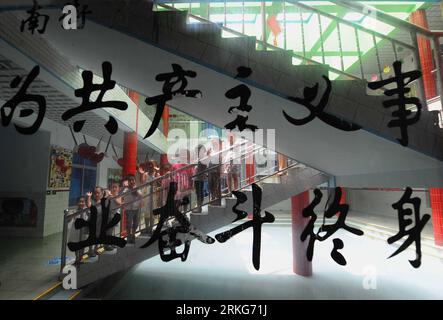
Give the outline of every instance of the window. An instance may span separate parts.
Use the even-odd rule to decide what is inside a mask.
[[[74,154],[73,157],[71,184],[69,198],[69,206],[75,206],[77,201],[77,197],[84,195],[88,192],[92,192],[96,185],[97,165],[89,160],[82,158],[79,154]]]

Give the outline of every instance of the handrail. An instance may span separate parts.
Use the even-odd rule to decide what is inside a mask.
[[[433,37],[433,32],[420,26],[414,24],[404,20],[398,18],[388,14],[376,8],[369,5],[363,4],[357,1],[348,1],[334,0],[330,2],[337,3],[337,5],[362,12],[368,8],[377,15],[377,19],[381,21],[385,22],[399,28],[403,28],[426,36]]]
[[[393,41],[412,50],[415,48],[413,46],[404,42],[388,36],[382,34],[378,32],[364,27],[355,23],[333,15],[317,9],[301,3],[294,1],[288,0],[285,2],[288,2],[302,8],[307,10],[312,11],[318,14],[326,17],[332,20],[335,20],[352,27],[371,34],[388,41]]]
[[[249,182],[242,186],[232,191],[238,191],[243,190],[247,188],[253,184],[256,184],[261,182],[272,177],[281,173],[289,170],[301,164],[300,162],[295,162],[293,163],[288,165],[284,168],[278,170],[269,175],[253,181],[254,182]],[[232,193],[231,191],[230,193],[222,194],[220,198],[220,199],[209,200],[209,201],[203,203],[203,205],[211,204],[229,196],[233,194]],[[241,180],[241,182],[243,182],[247,181],[251,178],[252,178],[256,177],[261,175],[260,174],[256,174],[248,179]],[[182,213],[186,214],[192,212],[192,208]]]
[[[264,47],[269,48],[273,50],[288,51],[292,51],[291,54],[298,59],[303,60],[311,64],[320,65],[324,65],[317,61],[296,53],[291,50],[286,50],[277,46],[272,45],[263,40],[256,38],[256,42]],[[201,17],[188,12],[187,15],[193,19],[197,20],[203,23],[206,23],[214,25],[227,32],[235,35],[239,37],[243,37],[248,36],[245,34],[217,23]],[[341,70],[335,68],[329,65],[329,69],[333,72],[338,73],[349,78],[357,80],[361,80],[361,79],[351,74]],[[157,6],[173,11],[181,11],[180,9],[161,3],[156,3]]]
[[[252,145],[254,146],[254,149],[249,152],[251,153],[245,154],[240,154],[239,156],[232,158],[225,162],[223,162],[214,166],[208,168],[190,177],[193,178],[199,176],[208,172],[214,171],[218,168],[224,165],[229,162],[243,157],[250,156],[250,154],[260,150],[266,149],[265,147],[256,145]]]
[[[115,196],[111,196],[106,198],[107,201],[111,201],[115,199],[121,198],[139,189],[148,187],[152,185],[160,180],[166,179],[170,179],[175,176],[178,172],[187,170],[184,167],[174,171],[169,172],[164,175],[159,177],[133,189],[127,191]],[[65,215],[67,222],[72,219],[72,217],[80,215],[89,211],[89,208],[86,208],[82,210],[77,210],[74,212],[68,212],[71,210],[67,209],[65,211]],[[229,161],[248,156],[252,153],[253,155],[258,151],[266,148],[262,146],[256,147],[259,145],[253,145],[255,148],[246,154],[241,154],[236,157],[229,159]],[[138,199],[131,201],[123,203],[121,205],[114,207],[114,211],[115,210],[126,207],[134,203],[141,201],[145,198],[151,194],[146,194],[142,199]],[[206,171],[211,171],[218,167],[219,167],[226,163],[222,163],[215,166],[205,170]],[[190,177],[193,178],[201,174],[197,174]],[[191,164],[190,167],[195,167],[196,164]],[[161,187],[160,187],[161,190],[166,189]]]
[[[116,196],[107,197],[108,200],[111,200],[123,197],[133,192],[144,188],[149,187],[158,182],[164,179],[175,175],[179,172],[187,170],[192,167],[195,167],[196,163],[192,164],[189,164],[185,166],[174,171],[168,172],[162,176],[160,176],[154,179],[140,185],[126,192],[120,194]],[[230,146],[230,148],[224,149],[201,159],[208,159],[216,155],[232,150],[232,149],[241,147],[247,144],[248,140],[237,145]],[[67,214],[68,218],[72,215],[79,215],[88,212],[89,208],[86,208],[82,210],[72,213],[72,212]],[[125,203],[125,207],[126,206],[139,200],[135,200],[131,202]],[[69,209],[66,209],[65,212],[68,211],[69,213]],[[124,205],[117,207],[119,208]]]
[[[395,45],[402,46],[413,51],[416,56],[418,56],[417,50],[414,46],[375,31],[333,15],[327,13],[297,1],[293,1],[289,0],[288,2],[300,8],[310,11],[327,18],[349,26],[357,30],[368,33],[374,37],[377,37],[381,39],[386,40],[392,43],[395,48]],[[204,23],[209,23],[217,26],[222,30],[240,37],[246,35],[236,30],[230,29],[223,25],[193,14],[188,11],[187,16]],[[359,77],[343,70],[338,69],[333,66],[328,65],[330,71],[350,79],[366,81],[362,70],[361,71],[361,77]],[[292,51],[291,53],[293,57],[297,58],[310,64],[321,65],[325,64],[299,54]],[[267,41],[256,38],[255,40],[257,44],[260,44],[266,51],[269,47],[272,50],[288,50],[267,43]],[[181,11],[180,9],[161,3],[156,3],[157,6],[173,11]],[[424,94],[423,84],[419,84],[422,95]],[[362,62],[361,59],[359,62],[362,69]],[[336,4],[341,5],[338,0]],[[373,46],[377,46],[376,41]],[[380,74],[381,70],[379,70]]]
[[[372,35],[374,42],[374,47],[377,48],[375,37],[388,41],[392,44],[395,56],[396,54],[396,45],[412,50],[417,62],[417,68],[421,69],[418,52],[416,35],[418,34],[433,38],[436,46],[437,43],[434,38],[443,36],[443,30],[431,31],[418,26],[385,13],[373,7],[356,2],[336,0],[332,2],[340,6],[361,12],[369,11],[373,12],[377,15],[377,19],[389,24],[395,28],[404,28],[416,34],[411,34],[412,38],[412,45],[367,28],[360,25],[325,12],[297,1],[293,1],[289,0],[288,2],[300,8],[310,11],[327,18],[349,26],[355,29]],[[223,30],[237,36],[245,36],[245,34],[222,25],[211,21],[188,12],[188,16],[203,23],[211,23],[217,26]],[[358,63],[360,64],[361,77],[359,77],[329,65],[329,70],[335,73],[351,79],[365,80],[362,66],[361,55]],[[320,65],[324,64],[294,52],[292,52],[292,56],[311,64]],[[270,44],[263,40],[256,38],[256,43],[260,44],[265,49],[270,48],[273,50],[286,50]],[[413,82],[418,84],[420,94],[421,98],[425,100],[424,85],[422,78]],[[169,10],[179,11],[181,10],[162,3],[156,3],[156,5]],[[379,73],[382,74],[381,67],[379,64]],[[379,56],[378,49],[376,53],[379,62]],[[443,78],[443,73],[438,76]]]
[[[248,187],[254,183],[260,183],[260,182],[276,175],[283,172],[287,171],[296,166],[301,164],[300,162],[293,160],[293,163],[288,163],[285,167],[263,177],[258,179],[254,179],[255,177],[262,176],[264,173],[270,171],[268,170],[258,172],[253,176],[243,180],[239,181],[239,187],[235,191],[243,190]],[[69,209],[65,209],[64,215],[63,226],[64,224],[63,233],[62,244],[61,253],[62,253],[61,257],[60,276],[63,277],[62,271],[66,264],[66,252],[68,229],[68,223],[71,218],[82,213],[89,209],[82,210],[78,210],[75,212],[69,213]],[[221,200],[222,199],[227,197],[232,194],[232,192],[224,193],[220,189],[220,197],[212,200],[204,201],[202,205],[212,204]],[[160,188],[156,190],[149,193],[142,198],[131,202],[142,201],[151,196],[151,202],[152,200],[152,195],[160,190],[164,190],[166,187],[164,188]],[[251,152],[255,154],[258,151],[265,148],[260,146],[260,147]],[[126,203],[112,209],[117,209],[128,205],[130,203]],[[192,206],[190,206],[189,210],[186,210],[182,213],[186,214],[192,211]],[[244,157],[250,154],[241,154],[240,157]],[[172,217],[167,220],[174,220],[174,218]],[[270,168],[273,169],[277,168],[277,166]],[[242,185],[243,182],[248,182],[244,185]],[[153,224],[153,226],[158,226],[158,224]],[[252,177],[253,181],[249,182]],[[116,197],[120,197],[123,195],[119,195]],[[230,162],[233,159],[229,159]],[[141,227],[139,231],[142,231]]]
[[[248,142],[249,141],[245,141],[237,145],[233,145],[226,149],[221,150],[206,156],[200,159],[199,160],[199,161],[206,160],[215,156],[231,150],[232,149],[238,148],[243,146],[247,144]],[[185,166],[178,169],[179,170],[172,171],[174,172],[184,170],[186,170],[196,165],[194,164],[189,164]],[[152,182],[162,177],[158,177],[153,180],[149,181]]]

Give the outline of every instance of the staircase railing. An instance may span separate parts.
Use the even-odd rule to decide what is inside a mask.
[[[437,96],[442,97],[443,89],[443,66],[442,55],[443,53],[440,39],[443,38],[443,30],[429,30],[417,25],[404,20],[399,19],[375,8],[361,3],[357,1],[344,1],[336,0],[334,3],[352,10],[361,12],[366,11],[366,12],[370,11],[377,19],[394,27],[405,31],[409,33],[413,46],[414,61],[415,60],[417,69],[422,70],[422,67],[420,63],[419,40],[424,39],[429,40],[431,45],[434,58],[434,73],[436,77],[436,88]],[[436,97],[426,97],[423,77],[419,81],[421,100],[426,101]],[[397,60],[397,52],[396,55]]]
[[[125,226],[126,220],[125,214],[126,208],[135,203],[140,208],[135,234],[151,234],[157,226],[158,218],[153,215],[153,210],[163,206],[166,202],[170,182],[176,182],[178,186],[178,191],[175,198],[176,204],[182,213],[189,213],[194,210],[209,205],[221,205],[221,200],[231,195],[233,190],[242,190],[254,183],[259,183],[266,179],[279,174],[283,175],[288,170],[295,167],[305,166],[289,158],[283,167],[273,164],[267,165],[265,169],[257,168],[252,175],[245,175],[248,160],[255,159],[264,152],[269,152],[267,148],[248,142],[243,142],[212,154],[208,157],[203,157],[199,160],[209,162],[218,158],[223,161],[195,174],[196,164],[191,164],[166,174],[126,192],[113,196],[109,196],[106,200],[107,204],[113,204],[111,216],[118,212],[121,216],[121,222],[112,230],[113,236],[124,238],[128,236]],[[89,208],[81,210],[72,208],[65,210],[64,217],[61,256],[61,274],[64,267],[67,263],[66,257],[69,250],[67,246],[68,242],[76,242],[87,239],[75,227],[75,219],[89,215]],[[215,175],[216,186],[209,184],[209,188],[214,188],[210,195],[205,194],[202,202],[198,200],[196,187],[193,181],[198,175]],[[223,178],[227,178],[231,174],[232,179],[237,174],[238,183],[230,188],[226,185],[222,185]],[[125,197],[134,192],[139,192],[140,198],[130,201],[124,201]],[[237,164],[237,171],[224,172],[224,169]],[[103,246],[98,246],[98,251],[104,250]],[[187,198],[187,203],[183,203],[183,198]],[[168,224],[172,223],[174,219],[170,218]],[[209,197],[215,194],[214,198]]]
[[[227,34],[236,37],[249,36],[246,34],[230,28],[226,27],[226,18],[224,24],[216,23],[197,15],[188,12],[188,17],[201,23],[210,23],[216,25]],[[267,41],[263,40],[259,38],[256,38],[256,47],[261,48],[264,50],[286,50],[286,48],[282,48],[271,44]],[[294,52],[292,52],[292,56],[298,60],[302,61],[302,64],[311,65],[323,65],[323,63]],[[361,79],[357,76],[329,65],[329,69],[333,72],[342,76],[346,79]],[[180,10],[172,6],[162,3],[156,3],[157,7],[160,8],[173,11],[180,11]]]
[[[288,37],[293,35],[288,34],[286,30],[286,12],[290,6],[297,8],[300,19],[300,40],[302,44],[302,53],[292,52],[294,58],[300,60],[301,64],[316,65],[324,65],[329,63],[325,48],[327,39],[323,39],[323,22],[328,21],[330,25],[335,24],[337,29],[338,44],[339,50],[339,66],[329,65],[330,72],[340,79],[357,79],[371,81],[374,74],[381,80],[390,76],[385,71],[386,66],[410,54],[414,57],[413,61],[415,65],[408,68],[422,70],[420,63],[420,56],[418,46],[418,37],[424,37],[430,39],[433,46],[436,65],[436,73],[438,86],[437,91],[440,96],[443,91],[442,80],[443,76],[440,45],[441,32],[432,32],[355,1],[332,1],[337,5],[376,19],[393,28],[392,32],[400,31],[408,33],[410,37],[409,43],[381,33],[358,24],[320,10],[298,1],[282,1],[283,27],[283,46],[276,46],[271,44],[266,32],[266,1],[262,1],[260,14],[263,27],[261,31],[261,36],[256,38],[256,47],[265,50],[287,50]],[[318,45],[321,56],[317,60],[309,56],[305,31],[308,26],[303,16],[306,12],[311,14],[310,20],[317,19],[320,36]],[[188,10],[188,17],[198,22],[216,24],[226,33],[235,37],[246,36],[243,18],[241,31],[229,28],[226,17],[228,10],[226,0],[223,8],[224,18],[222,23],[215,23],[204,17],[193,14],[191,4],[188,9],[183,6],[183,10]],[[356,47],[357,61],[349,66],[345,64],[344,44],[354,40]],[[427,101],[424,86],[423,77],[409,84],[422,101]],[[370,50],[374,50],[374,57],[376,69],[366,70],[365,61]],[[156,4],[160,10],[182,10],[161,2]],[[371,49],[363,50],[360,36],[372,42]],[[345,27],[353,39],[345,38],[342,33]],[[382,61],[385,55],[392,56],[392,61]],[[380,51],[383,43],[390,44],[383,47],[383,56]],[[242,15],[244,18],[244,2],[242,8]]]

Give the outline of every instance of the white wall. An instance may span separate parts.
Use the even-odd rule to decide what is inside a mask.
[[[291,214],[292,210],[291,205],[291,198],[290,198],[267,208],[268,212],[279,214]],[[323,212],[325,206],[328,199],[328,194],[327,190],[321,189],[321,191],[323,195],[321,202],[316,206],[315,211],[318,212]],[[314,199],[314,195],[313,190],[309,190],[309,201],[311,201]]]
[[[0,146],[2,150],[2,155],[0,159],[0,197],[27,197],[34,200],[38,208],[38,222],[36,228],[0,228],[1,236],[40,237],[61,232],[63,227],[63,212],[68,207],[69,191],[56,191],[54,195],[51,190],[47,190],[48,182],[50,151],[51,144],[70,149],[74,148],[74,142],[67,127],[48,119],[44,119],[41,128],[36,134],[28,136],[18,134],[12,125],[5,127],[0,126]],[[105,157],[97,169],[97,185],[107,186],[107,168],[119,168],[118,164],[110,157]],[[87,142],[93,145],[97,145],[98,139],[87,136]],[[116,147],[118,155],[122,155],[122,150]],[[101,148],[105,149],[106,143],[102,142]],[[108,154],[112,156],[113,152]]]
[[[398,202],[402,196],[404,192],[403,190],[399,191],[383,190],[369,190],[347,189],[346,192],[346,201],[350,206],[350,210],[355,212],[363,216],[368,215],[373,215],[383,217],[397,218],[397,212],[392,208],[392,204]],[[421,215],[426,213],[431,214],[430,202],[428,193],[421,190],[414,190],[412,197],[417,197],[421,199],[421,204],[420,211]]]
[[[23,197],[31,199],[35,202],[38,210],[38,218],[36,227],[20,228],[14,228],[0,227],[0,236],[20,236],[38,237],[43,234],[45,209],[46,191],[48,172],[48,162],[50,154],[49,146],[50,136],[48,132],[39,132],[30,136],[25,136],[17,133],[14,127],[11,125],[7,127],[0,126],[0,146],[1,150],[0,163],[0,197]]]

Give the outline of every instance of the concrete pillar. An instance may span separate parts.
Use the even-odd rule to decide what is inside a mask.
[[[309,205],[309,190],[302,193],[292,197],[291,199],[292,221],[292,232],[293,254],[293,272],[299,275],[306,276],[312,276],[312,262],[308,261],[306,253],[309,240],[309,237],[303,242],[299,239],[302,233],[311,218],[304,218],[302,215],[302,210]]]
[[[434,68],[433,59],[433,55],[430,40],[419,36],[418,39],[418,45],[422,75],[424,86],[426,98],[428,100],[437,96],[435,76],[431,73]],[[428,29],[428,24],[425,10],[419,9],[412,13],[410,17],[410,22],[419,26],[423,28]]]
[[[443,188],[430,188],[429,190],[431,203],[432,213],[432,219],[434,231],[434,241],[437,246],[443,246]]]

